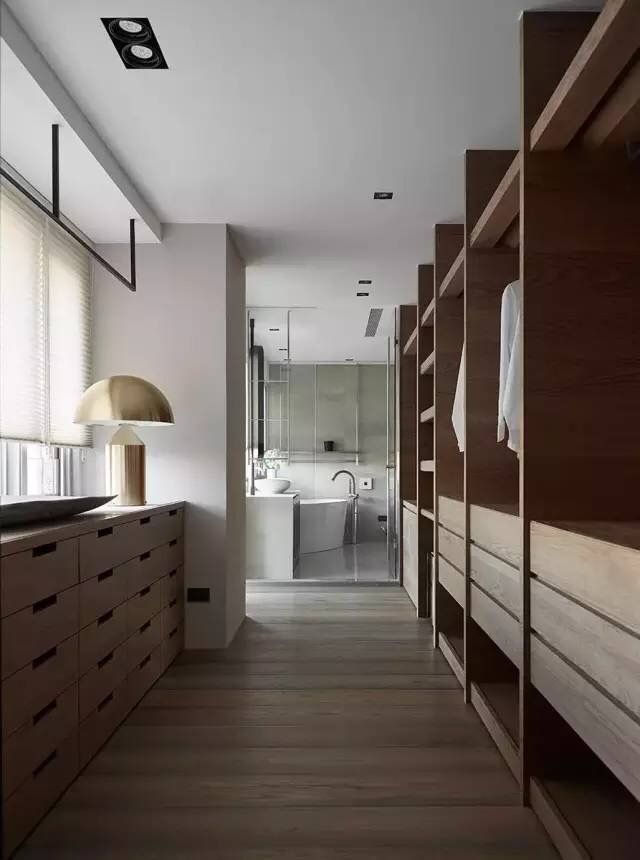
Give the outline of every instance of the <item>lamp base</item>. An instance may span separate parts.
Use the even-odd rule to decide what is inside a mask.
[[[130,426],[122,425],[105,447],[106,490],[107,494],[116,496],[110,504],[121,506],[141,506],[146,504],[146,482],[145,478],[146,464],[146,452],[145,445]]]

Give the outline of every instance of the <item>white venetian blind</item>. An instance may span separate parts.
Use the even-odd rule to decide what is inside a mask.
[[[0,191],[0,436],[9,439],[43,442],[58,445],[88,445],[91,441],[90,429],[72,422],[77,402],[90,381],[90,263],[85,251],[16,191],[2,184]]]

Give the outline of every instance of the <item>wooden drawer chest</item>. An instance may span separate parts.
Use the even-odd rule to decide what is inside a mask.
[[[2,535],[0,575],[1,701],[2,744],[3,858],[13,852],[184,647],[183,503],[139,508],[110,508],[46,526],[8,530]]]

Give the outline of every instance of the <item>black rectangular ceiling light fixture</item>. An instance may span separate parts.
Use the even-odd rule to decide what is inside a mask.
[[[367,297],[369,296],[369,292],[363,291],[359,291],[356,293],[357,297]]]
[[[119,17],[101,19],[126,69],[168,69],[167,65],[148,18],[134,18]]]
[[[372,280],[368,279],[362,279],[358,281],[359,286],[360,285],[370,285],[372,284]]]
[[[378,191],[373,193],[374,200],[389,200],[393,199],[393,192],[385,191]]]

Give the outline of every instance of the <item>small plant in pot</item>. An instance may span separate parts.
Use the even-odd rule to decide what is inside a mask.
[[[266,478],[278,478],[278,472],[282,458],[281,452],[277,449],[270,449],[265,452],[262,460],[266,473]]]

